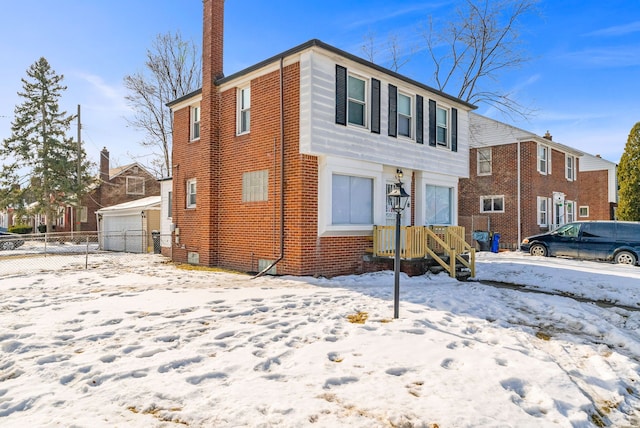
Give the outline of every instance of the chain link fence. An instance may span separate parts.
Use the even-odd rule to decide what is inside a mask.
[[[159,233],[139,230],[135,231],[99,232],[74,232],[0,235],[0,277],[35,271],[64,269],[70,267],[86,269],[114,257],[131,256],[137,253],[152,253],[161,254],[161,240],[166,241],[168,237],[161,237]]]

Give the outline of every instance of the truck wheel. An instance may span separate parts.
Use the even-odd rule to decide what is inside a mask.
[[[547,257],[547,248],[540,244],[535,244],[530,247],[530,254],[533,256]]]
[[[635,265],[636,263],[636,258],[634,254],[630,252],[626,251],[622,251],[618,253],[617,253],[614,259],[616,263],[620,264]]]

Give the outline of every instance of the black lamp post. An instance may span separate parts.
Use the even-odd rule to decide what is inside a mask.
[[[399,285],[400,265],[400,242],[401,220],[402,211],[406,208],[410,195],[403,189],[401,180],[403,175],[402,171],[398,168],[396,176],[397,181],[395,185],[396,186],[387,196],[391,198],[393,209],[396,214],[395,239],[394,275],[394,319],[399,318],[399,301],[400,289]]]

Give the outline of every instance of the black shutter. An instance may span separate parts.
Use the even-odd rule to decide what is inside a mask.
[[[336,84],[335,101],[336,105],[335,120],[337,124],[346,125],[347,119],[347,69],[339,65],[336,65]]]
[[[457,109],[452,107],[451,112],[451,149],[453,152],[457,152]]]
[[[428,126],[429,132],[429,145],[436,147],[436,102],[433,100],[429,100],[429,122]]]
[[[371,132],[380,134],[380,82],[378,79],[372,78],[371,91]]]
[[[423,101],[423,97],[419,95],[416,95],[416,142],[420,144],[424,144],[424,122]]]
[[[389,106],[388,113],[389,114],[388,121],[388,135],[390,136],[397,137],[397,88],[393,85],[389,84],[389,97],[388,102]]]

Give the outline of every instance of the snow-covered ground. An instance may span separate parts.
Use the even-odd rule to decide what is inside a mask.
[[[619,308],[606,308],[565,297],[497,288],[475,282],[458,282],[443,274],[401,278],[400,319],[393,320],[393,272],[323,279],[290,277],[253,279],[239,274],[182,270],[168,263],[159,255],[91,255],[88,271],[84,269],[85,258],[47,256],[50,271],[29,270],[15,260],[0,260],[0,426],[7,427],[441,427],[545,427],[640,426],[640,312]],[[479,253],[476,279],[516,283],[534,288],[640,308],[640,268],[560,259],[540,259],[517,253]]]

